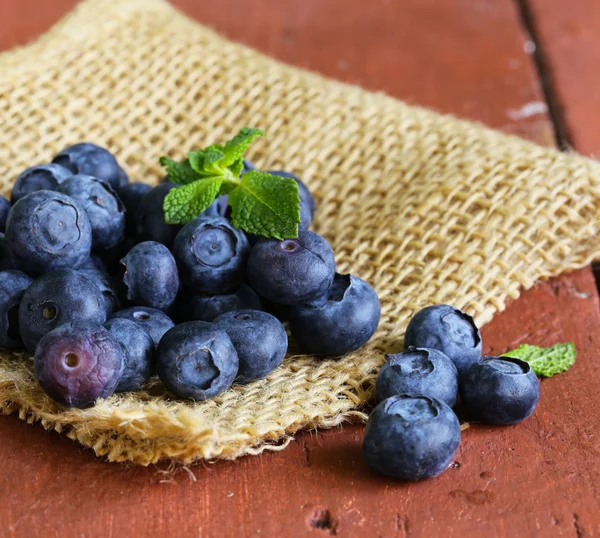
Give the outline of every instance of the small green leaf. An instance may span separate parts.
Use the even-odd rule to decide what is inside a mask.
[[[246,127],[246,128],[241,129],[239,134],[225,144],[223,150],[225,154],[225,158],[223,161],[224,166],[229,166],[241,158],[253,140],[260,136],[264,136],[266,133],[259,129]]]
[[[216,145],[210,146],[205,150],[204,164],[205,168],[210,165],[219,161],[225,157],[224,153],[221,146]]]
[[[190,161],[187,159],[181,162],[176,162],[165,156],[162,156],[159,161],[162,166],[165,167],[169,178],[169,181],[174,183],[187,184],[199,179],[199,175],[190,165]]]
[[[198,150],[194,151],[188,153],[188,157],[190,165],[198,174],[204,173],[204,169],[205,151],[203,150]]]
[[[567,371],[575,362],[576,358],[576,350],[573,343],[562,343],[546,348],[525,344],[514,350],[501,355],[508,357],[517,358],[529,363],[536,375],[547,377],[552,377],[553,375]]]
[[[170,190],[167,194],[164,200],[163,209],[165,217],[165,221],[169,224],[184,224],[192,220],[209,207],[218,195],[223,179],[220,177],[212,177],[199,180],[189,184]]]
[[[251,171],[243,175],[238,187],[229,193],[229,204],[232,209],[232,224],[251,233],[279,239],[298,237],[298,225],[300,218],[298,187],[293,179],[280,177],[257,171]]]
[[[236,161],[227,167],[231,173],[233,177],[238,178],[239,178],[244,166],[244,161],[242,157],[241,157]]]

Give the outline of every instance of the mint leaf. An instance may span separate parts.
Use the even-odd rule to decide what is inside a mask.
[[[240,133],[228,142],[225,145],[223,149],[225,156],[223,163],[226,166],[230,166],[239,159],[243,157],[243,155],[253,140],[260,136],[265,136],[265,132],[259,129],[246,127],[240,130]]]
[[[298,187],[293,179],[280,177],[257,171],[251,171],[243,175],[238,187],[229,194],[229,204],[232,209],[232,224],[248,232],[278,239],[297,237],[300,218]]]
[[[567,371],[575,362],[576,356],[576,350],[573,343],[564,343],[545,348],[533,345],[523,344],[518,348],[502,355],[503,356],[521,359],[530,364],[536,375],[547,377],[552,377],[553,375]]]
[[[244,161],[243,157],[240,157],[239,159],[232,164],[227,167],[230,171],[233,177],[238,178],[240,175],[243,169],[244,165]]]
[[[209,207],[218,195],[223,179],[220,177],[213,177],[199,180],[170,190],[164,199],[163,208],[165,220],[168,224],[184,224],[192,220]]]
[[[169,181],[174,183],[187,184],[199,179],[199,174],[191,167],[189,159],[181,162],[176,162],[165,156],[162,156],[159,161],[162,166],[165,167],[169,178]]]

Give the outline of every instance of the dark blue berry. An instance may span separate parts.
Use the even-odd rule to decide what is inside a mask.
[[[113,189],[117,190],[122,180],[122,171],[114,156],[106,149],[91,143],[79,143],[66,148],[55,156],[52,162],[70,170],[74,174],[80,174],[95,177],[108,183]]]
[[[200,321],[193,321],[178,325],[167,332],[162,339],[158,348],[157,361],[157,373],[166,388],[178,397],[201,401],[214,397],[226,390],[232,383],[237,375],[239,362],[234,346],[226,333],[213,324]]]
[[[91,226],[85,210],[73,199],[63,194],[50,191],[39,191],[27,195],[16,202],[9,213],[6,228],[6,242],[18,266],[30,274],[36,275],[61,268],[76,268],[86,261],[90,254],[92,239]]]
[[[106,316],[109,317],[115,312],[121,309],[124,303],[124,299],[116,283],[105,271],[101,271],[97,269],[83,268],[79,267],[77,271],[85,276],[93,282],[98,288],[102,294],[105,306]]]
[[[5,234],[0,232],[0,270],[4,271],[18,268],[17,267],[17,263],[12,253],[8,247],[6,241]]]
[[[76,175],[60,184],[57,189],[59,191],[75,200],[86,212],[92,228],[92,248],[96,250],[105,250],[115,246],[123,240],[125,231],[125,208],[117,195],[109,184],[90,176]]]
[[[310,228],[314,216],[316,204],[313,196],[305,184],[296,176],[288,172],[273,170],[268,173],[281,177],[294,179],[298,185],[298,192],[300,199],[300,219],[299,230],[306,230]]]
[[[226,313],[215,318],[214,323],[228,334],[236,350],[239,360],[238,381],[245,383],[255,380],[264,378],[282,363],[288,348],[288,341],[287,334],[281,322],[271,315],[265,312],[254,310],[239,310]]]
[[[327,356],[338,356],[359,349],[369,340],[377,328],[380,317],[380,304],[377,294],[369,284],[358,277],[336,274],[334,281],[326,296],[312,303],[294,306],[290,311],[290,329],[301,350],[313,354]]]
[[[78,270],[96,270],[102,272],[107,272],[106,266],[100,257],[96,254],[91,254],[87,260],[82,264],[78,268]]]
[[[121,261],[123,269],[123,281],[127,289],[127,299],[139,306],[146,306],[165,311],[169,310],[176,298],[179,287],[179,281],[177,265],[169,249],[161,243],[150,241],[140,243],[133,247]]]
[[[514,424],[522,421],[529,417],[536,408],[540,395],[540,383],[529,364],[521,360],[507,357],[484,357],[473,365],[461,376],[460,387],[461,400],[473,418],[490,424]]]
[[[163,207],[164,199],[166,195],[170,190],[180,185],[173,183],[161,183],[149,191],[141,200],[136,212],[137,236],[140,241],[153,241],[160,242],[170,249],[177,234],[182,227],[179,225],[172,225],[165,222]]]
[[[116,312],[111,319],[128,319],[137,323],[148,332],[156,347],[165,333],[174,326],[173,321],[165,313],[160,310],[148,307],[132,307]]]
[[[126,236],[123,241],[111,248],[103,251],[98,251],[95,253],[100,259],[104,265],[106,272],[112,276],[117,276],[120,281],[122,267],[120,261],[137,243],[136,239],[130,236]]]
[[[19,318],[18,314],[20,302],[25,291],[33,281],[29,276],[19,271],[14,270],[0,271],[0,347],[5,348],[15,348],[22,347],[22,342],[19,329]]]
[[[243,283],[238,290],[229,294],[203,296],[205,295],[194,295],[183,292],[177,301],[177,318],[183,321],[205,321],[209,322],[218,316],[227,312],[244,309],[261,310],[261,300],[251,287]]]
[[[419,480],[438,475],[448,467],[460,443],[460,424],[452,409],[444,403],[432,398],[420,396],[397,395],[382,401],[371,414],[367,423],[363,445],[363,453],[369,465],[378,473],[407,481]]]
[[[126,229],[128,234],[135,233],[136,228],[137,212],[141,202],[144,197],[152,188],[151,186],[145,183],[137,182],[129,183],[121,187],[118,192],[119,197],[124,205],[126,210]]]
[[[452,408],[455,404],[458,394],[458,373],[454,364],[448,357],[438,350],[413,348],[397,354],[386,355],[387,362],[383,365],[377,378],[376,388],[377,396],[380,401],[395,395],[402,394],[422,395],[442,401]]]
[[[5,232],[6,222],[9,212],[11,208],[11,203],[4,197],[0,195],[0,232],[3,233]]]
[[[259,294],[276,303],[292,305],[310,302],[326,294],[333,281],[336,267],[333,251],[325,239],[314,232],[301,231],[296,239],[279,240],[263,238],[252,248],[248,262],[248,277],[251,285]]]
[[[129,184],[130,181],[128,175],[124,169],[119,165],[118,170],[118,176],[117,191],[120,195],[120,192],[125,186]]]
[[[173,248],[173,252],[179,268],[181,279],[188,288],[196,293],[209,294],[221,294],[231,292],[240,286],[244,279],[244,275],[249,249],[247,239],[242,231],[232,226],[228,220],[220,217],[199,217],[184,226],[182,230],[177,234]]]
[[[107,330],[100,325],[79,323],[67,323],[48,333],[40,342],[35,352],[34,363],[35,374],[41,386],[51,398],[68,407],[85,408],[93,405],[98,398],[106,398],[113,394],[123,370],[124,359],[122,347],[114,340]]]
[[[29,351],[34,351],[37,344],[43,336],[61,325],[71,322],[85,322],[101,324],[106,320],[106,306],[104,298],[98,286],[83,274],[71,269],[62,269],[47,273],[34,281],[23,295],[19,309],[19,325],[22,339],[25,346]]]
[[[145,381],[153,375],[154,367],[155,344],[146,330],[139,324],[127,319],[115,318],[106,322],[104,326],[116,342],[120,344],[123,350],[124,364],[123,371],[116,388],[115,392],[137,391]]]
[[[404,343],[405,349],[411,347],[437,349],[447,355],[454,363],[460,375],[466,371],[470,365],[478,361],[481,356],[482,342],[480,333],[472,317],[460,310],[448,305],[435,305],[422,309],[410,321],[406,331]]]
[[[22,197],[33,192],[44,190],[54,190],[64,181],[73,175],[71,171],[57,164],[48,164],[44,165],[39,165],[31,167],[22,172],[16,180],[11,193],[11,201],[13,204]]]

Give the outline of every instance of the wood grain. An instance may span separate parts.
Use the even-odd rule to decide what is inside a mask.
[[[594,360],[599,352],[600,304],[590,268],[553,280],[527,292],[483,329],[486,352],[500,353],[522,342],[549,344],[572,339],[580,352],[577,364],[570,372],[543,382],[540,408],[529,421],[514,427],[492,428],[475,425],[463,433],[463,442],[452,468],[436,479],[417,484],[401,484],[371,474],[360,455],[362,425],[302,434],[283,452],[167,472],[167,466],[143,468],[105,463],[63,436],[21,423],[16,417],[0,417],[0,445],[4,462],[0,485],[0,536],[25,537],[165,536],[354,536],[416,537],[435,536],[591,536],[600,532],[598,444],[594,437],[600,421],[597,411],[599,392]],[[543,98],[515,2],[508,0],[381,0],[377,1],[321,0],[224,0],[220,2],[176,0],[180,9],[229,36],[286,61],[422,105],[474,119],[546,144],[553,143],[552,125],[543,109]],[[75,4],[75,0],[0,0],[0,49],[24,43],[46,29]]]

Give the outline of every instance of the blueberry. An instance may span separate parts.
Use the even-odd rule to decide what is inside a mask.
[[[456,404],[458,393],[458,373],[454,364],[448,357],[438,350],[410,348],[409,350],[398,354],[385,355],[387,362],[383,365],[378,375],[376,384],[377,396],[380,401],[394,395],[405,394],[422,395],[437,399],[452,407]]]
[[[262,307],[261,309],[269,313],[274,316],[282,322],[289,321],[292,306],[279,304],[259,296]]]
[[[151,337],[156,347],[165,333],[174,326],[173,321],[163,312],[154,308],[144,307],[132,307],[116,312],[111,319],[128,319],[137,323],[146,330]]]
[[[182,293],[177,302],[177,317],[183,321],[205,321],[209,322],[218,316],[227,312],[244,309],[261,310],[261,300],[251,287],[243,283],[238,290],[229,294],[203,296],[205,295],[194,295],[187,293]]]
[[[314,198],[306,185],[295,175],[284,171],[275,171],[273,170],[268,173],[281,177],[294,179],[298,185],[298,192],[300,199],[300,219],[299,230],[306,230],[310,228],[314,215],[316,206]]]
[[[22,343],[19,328],[19,321],[18,317],[19,305],[26,289],[30,286],[33,281],[29,276],[19,271],[14,270],[0,271],[0,347],[5,348],[15,348],[22,347]]]
[[[449,305],[433,305],[425,308],[417,313],[410,321],[406,331],[404,343],[405,349],[411,347],[436,349],[446,354],[454,363],[461,375],[472,364],[481,358],[482,342],[480,333],[474,322],[473,318],[464,312]]]
[[[290,311],[290,330],[300,348],[307,353],[326,356],[338,356],[359,349],[369,340],[377,328],[380,317],[380,304],[377,294],[367,282],[355,276],[336,274],[334,281],[326,296],[312,303],[294,306]]]
[[[462,401],[473,418],[489,424],[514,424],[522,421],[529,417],[536,408],[540,395],[540,383],[529,364],[521,360],[507,357],[483,357],[480,361],[472,364],[462,376],[460,382],[460,392]]]
[[[78,203],[64,194],[44,190],[29,194],[17,201],[9,213],[6,228],[6,244],[12,253],[16,263],[29,274],[38,275],[58,268],[76,268],[87,260],[90,254],[92,239],[92,233],[90,223],[85,211]]]
[[[314,232],[301,231],[296,239],[279,240],[263,238],[252,248],[248,262],[248,277],[251,285],[259,294],[276,303],[292,305],[310,302],[326,294],[333,281],[336,267],[333,251],[325,239]]]
[[[124,169],[119,165],[118,168],[118,176],[117,189],[116,187],[117,192],[120,192],[125,186],[129,184],[130,181],[128,175]]]
[[[34,359],[35,374],[41,386],[51,398],[68,407],[84,408],[94,405],[97,398],[106,398],[113,394],[123,370],[124,359],[122,348],[102,325],[87,323],[67,323],[46,334],[37,347]]]
[[[225,331],[231,339],[239,359],[238,381],[245,383],[255,380],[264,378],[282,363],[288,348],[288,341],[287,334],[281,322],[271,315],[265,312],[254,310],[239,310],[226,313],[219,316],[214,320],[214,324]]]
[[[438,475],[448,467],[460,443],[460,424],[452,409],[444,403],[433,398],[422,396],[396,395],[380,402],[372,413],[367,423],[363,445],[363,453],[369,465],[378,473],[407,481],[414,481]]]
[[[179,280],[176,262],[168,248],[159,242],[148,241],[136,244],[121,261],[124,270],[123,281],[127,289],[127,299],[139,306],[146,306],[167,311],[175,301],[179,287]]]
[[[136,221],[137,225],[137,236],[140,241],[156,241],[162,243],[170,249],[177,234],[182,227],[179,225],[170,225],[165,222],[163,208],[164,199],[166,195],[170,190],[180,185],[173,183],[161,183],[149,191],[141,200],[137,209]]]
[[[11,208],[11,203],[4,197],[0,195],[0,232],[3,233],[5,232],[6,222],[9,212]]]
[[[122,295],[114,280],[105,272],[97,269],[83,268],[78,268],[77,271],[85,276],[93,282],[98,288],[102,294],[105,307],[106,315],[108,317],[112,315],[112,313],[121,309],[124,303]]]
[[[100,257],[96,254],[91,254],[87,260],[82,264],[78,268],[78,270],[96,270],[102,272],[107,272],[106,266]]]
[[[2,271],[9,270],[17,268],[17,263],[12,253],[8,247],[6,241],[5,234],[0,232],[0,270]]]
[[[60,184],[57,189],[59,191],[75,200],[86,212],[92,228],[92,248],[96,250],[103,250],[113,247],[123,240],[125,229],[125,209],[118,196],[109,184],[90,176],[76,175]]]
[[[124,367],[115,392],[137,391],[145,381],[153,375],[155,347],[154,342],[145,329],[137,323],[127,319],[115,318],[106,322],[104,326],[113,338],[122,348],[124,360]]]
[[[100,259],[104,265],[106,272],[112,276],[116,276],[121,278],[122,267],[120,261],[137,243],[136,239],[130,236],[126,236],[123,241],[111,248],[106,250],[96,252],[96,254]]]
[[[106,308],[104,298],[98,287],[84,275],[74,270],[68,269],[60,269],[46,274],[36,279],[25,292],[22,298],[19,309],[19,323],[22,340],[27,350],[34,351],[38,343],[44,335],[63,324],[71,322],[85,322],[101,324],[106,320]]]
[[[122,171],[115,158],[109,151],[101,147],[91,143],[79,143],[66,148],[55,156],[52,162],[70,170],[74,174],[81,174],[95,177],[108,183],[113,189],[117,190],[122,180]]]
[[[151,186],[145,183],[137,182],[129,183],[119,189],[118,194],[126,210],[126,227],[127,233],[135,233],[136,227],[136,220],[138,208],[143,198],[152,188]]]
[[[47,164],[34,166],[27,169],[18,176],[13,187],[11,195],[11,202],[14,203],[21,198],[30,193],[42,190],[54,190],[64,181],[73,175],[71,171],[57,164]]]
[[[226,390],[232,383],[237,375],[239,362],[235,349],[228,335],[213,324],[200,321],[193,321],[178,325],[167,332],[162,339],[158,348],[157,361],[157,373],[166,388],[178,397],[201,401],[214,397]]]
[[[179,268],[181,279],[188,288],[195,292],[205,294],[221,294],[231,292],[240,286],[243,281],[249,247],[244,233],[231,225],[226,219],[219,217],[199,217],[186,224],[177,235],[173,248],[173,252]]]

